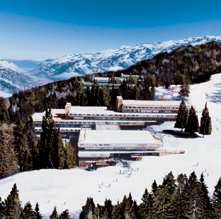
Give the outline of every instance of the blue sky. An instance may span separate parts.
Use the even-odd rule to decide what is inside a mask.
[[[221,34],[221,0],[1,0],[0,7],[0,58],[31,59],[42,59],[58,57],[66,54],[70,54],[78,52],[90,52],[97,51],[109,48],[117,48],[123,45],[134,45],[140,43],[145,43],[171,39],[181,39],[187,37],[205,35],[216,35]]]

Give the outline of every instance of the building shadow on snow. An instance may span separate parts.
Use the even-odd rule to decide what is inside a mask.
[[[163,130],[162,132],[166,134],[172,135],[172,136],[180,138],[197,138],[201,137],[197,134],[192,134],[180,131],[175,130],[171,130],[167,129],[169,130]]]

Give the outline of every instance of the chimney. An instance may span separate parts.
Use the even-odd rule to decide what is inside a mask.
[[[67,117],[70,113],[71,109],[71,103],[67,102],[65,106],[65,114]]]

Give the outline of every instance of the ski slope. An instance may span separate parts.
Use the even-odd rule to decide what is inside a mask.
[[[199,138],[176,138],[170,135],[162,134],[164,147],[182,149],[187,152],[183,155],[171,155],[159,157],[146,157],[141,161],[131,162],[129,167],[124,167],[120,164],[114,167],[108,167],[89,172],[78,168],[66,170],[43,170],[20,173],[10,177],[0,180],[0,195],[3,199],[8,195],[14,183],[16,183],[20,192],[20,197],[23,204],[29,200],[34,204],[39,201],[41,211],[46,218],[52,211],[53,207],[57,206],[59,212],[68,208],[72,214],[78,215],[82,205],[84,205],[87,197],[93,197],[96,202],[103,203],[106,198],[110,198],[114,203],[122,199],[124,194],[131,192],[134,198],[139,202],[145,188],[150,188],[154,178],[159,184],[168,172],[173,171],[175,176],[180,173],[190,174],[193,170],[199,175],[204,172],[206,182],[211,193],[221,174],[221,161],[220,157],[221,151],[221,73],[213,76],[209,82],[193,85],[191,87],[191,94],[189,101],[197,110],[200,115],[206,101],[212,118],[213,131],[212,135]],[[158,126],[153,126],[155,131],[161,131],[165,129],[173,128],[174,122],[168,122]]]

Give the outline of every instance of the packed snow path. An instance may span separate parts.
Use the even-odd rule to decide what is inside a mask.
[[[14,183],[17,183],[23,205],[27,201],[34,203],[39,202],[41,212],[46,216],[50,214],[54,206],[57,206],[58,210],[61,211],[67,208],[74,214],[78,214],[82,205],[84,205],[87,197],[93,197],[96,202],[103,203],[106,198],[110,198],[114,203],[122,199],[124,194],[131,192],[133,196],[139,202],[146,186],[149,190],[154,179],[161,183],[162,179],[168,172],[173,171],[175,176],[180,173],[190,174],[193,170],[199,175],[204,172],[206,182],[211,193],[218,179],[221,175],[221,158],[220,160],[221,151],[221,73],[213,76],[209,82],[193,85],[191,87],[190,103],[194,105],[200,115],[206,101],[212,118],[213,131],[212,135],[199,138],[188,139],[182,138],[176,138],[172,136],[162,134],[163,143],[165,147],[184,149],[187,152],[183,155],[173,155],[158,157],[145,157],[142,161],[132,162],[128,167],[124,167],[120,164],[114,167],[108,167],[89,172],[77,168],[68,170],[43,170],[20,173],[11,177],[6,178],[0,181],[0,195],[3,199],[8,195]],[[155,131],[173,128],[174,122],[168,122],[158,126],[153,126]]]

